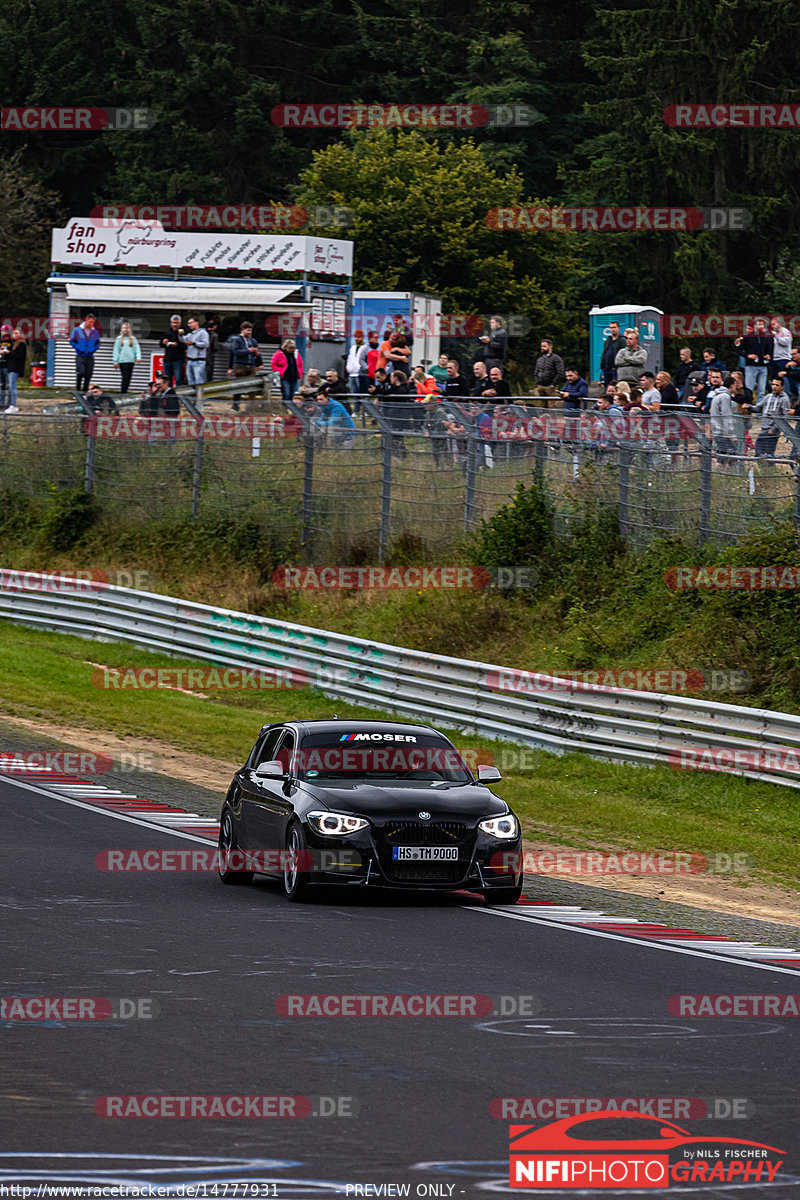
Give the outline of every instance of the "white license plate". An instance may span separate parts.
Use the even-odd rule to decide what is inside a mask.
[[[393,860],[412,861],[453,861],[458,859],[458,847],[409,847],[393,847],[392,856]]]

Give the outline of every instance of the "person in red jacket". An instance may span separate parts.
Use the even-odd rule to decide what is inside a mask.
[[[303,374],[303,362],[302,357],[296,348],[296,343],[291,339],[287,339],[282,343],[281,348],[274,353],[271,360],[271,369],[280,375],[282,397],[284,401],[292,400]]]

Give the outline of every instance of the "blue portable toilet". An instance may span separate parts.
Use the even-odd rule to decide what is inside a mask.
[[[647,360],[644,369],[651,371],[655,374],[663,368],[662,322],[663,312],[655,307],[618,304],[602,308],[594,307],[589,314],[590,356],[590,380],[601,380],[600,360],[604,344],[609,336],[609,321],[619,321],[621,333],[627,328],[638,328],[640,335],[640,344],[647,352]]]

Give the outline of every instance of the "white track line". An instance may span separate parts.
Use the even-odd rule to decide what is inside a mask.
[[[707,959],[713,961],[760,970],[786,974],[796,977],[800,974],[800,970],[782,966],[765,964],[738,957],[729,957],[722,953],[714,953],[659,941],[649,941],[629,935],[616,934],[588,928],[583,928],[571,922],[560,922],[554,919],[541,919],[498,907],[480,907],[473,904],[471,911],[493,916],[515,920],[590,936],[623,942],[653,949]],[[719,943],[722,947],[726,943]]]

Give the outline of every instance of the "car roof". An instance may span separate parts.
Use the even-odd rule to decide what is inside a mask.
[[[391,729],[408,733],[435,734],[439,735],[439,731],[430,726],[416,723],[408,723],[400,721],[384,720],[295,719],[278,722],[271,722],[262,727],[262,731],[279,726],[293,728],[299,731],[310,733],[379,732]]]

